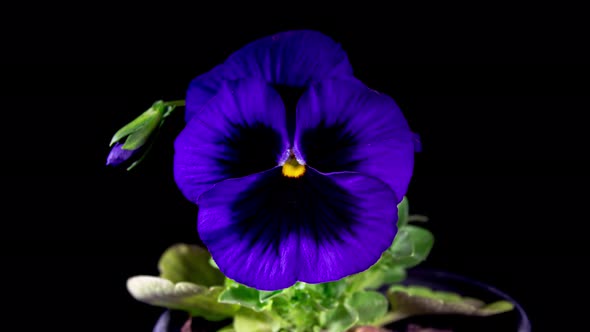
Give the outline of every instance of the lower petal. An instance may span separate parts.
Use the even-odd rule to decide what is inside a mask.
[[[274,290],[288,287],[298,281],[316,283],[332,281],[363,271],[375,263],[391,244],[396,233],[397,211],[395,194],[386,184],[377,179],[357,173],[348,172],[325,175],[309,167],[301,178],[287,178],[282,175],[279,167],[269,171],[242,178],[223,181],[202,195],[199,200],[199,234],[222,272],[228,277],[248,286],[264,290]]]

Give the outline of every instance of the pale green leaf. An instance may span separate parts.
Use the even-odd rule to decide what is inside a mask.
[[[206,287],[188,282],[180,282],[175,284],[169,280],[157,277],[149,276],[136,276],[127,280],[127,289],[132,296],[139,301],[157,306],[165,307],[171,309],[188,311],[192,316],[199,316],[209,320],[220,320],[228,317],[234,314],[239,308],[239,306],[228,304],[218,303],[217,298],[224,288],[220,287]]]
[[[392,306],[392,311],[396,316],[396,320],[415,315],[432,314],[459,314],[477,316],[487,316],[503,312],[512,310],[514,306],[510,303],[505,301],[499,301],[486,305],[483,301],[468,297],[463,297],[456,293],[441,291],[437,291],[421,286],[410,286],[394,285],[388,291],[388,297]]]
[[[208,251],[201,247],[195,245],[181,244],[176,244],[167,249],[160,258],[158,265],[161,277],[169,280],[175,283],[183,281],[189,282],[200,285],[207,286],[223,285],[224,279],[224,275],[217,269],[213,268],[210,264],[210,255]]]

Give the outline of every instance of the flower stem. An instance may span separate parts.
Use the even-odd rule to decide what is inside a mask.
[[[185,100],[172,100],[174,101],[170,101],[164,102],[167,106],[184,107],[185,105]]]
[[[172,112],[178,107],[184,107],[185,105],[185,100],[175,100],[166,102],[162,103],[165,105],[165,110],[163,116],[163,118],[165,118],[171,115]]]

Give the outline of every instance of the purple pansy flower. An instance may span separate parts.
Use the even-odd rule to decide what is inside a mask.
[[[193,80],[187,94],[187,125],[175,141],[174,174],[179,188],[189,200],[199,205],[198,228],[200,236],[222,272],[230,279],[261,290],[274,290],[288,287],[298,281],[313,283],[333,281],[369,268],[391,244],[396,233],[397,205],[405,195],[413,170],[414,137],[400,109],[390,97],[370,89],[354,78],[345,53],[338,44],[320,33],[309,31],[292,31],[265,38],[248,45],[233,55],[224,64]]]

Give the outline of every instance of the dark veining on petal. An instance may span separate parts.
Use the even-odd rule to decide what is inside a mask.
[[[234,213],[235,227],[234,231],[242,235],[249,243],[251,247],[261,246],[266,250],[271,249],[274,254],[280,257],[280,242],[295,231],[300,236],[312,237],[318,246],[325,241],[344,243],[342,236],[345,232],[352,233],[352,227],[358,218],[359,212],[356,198],[350,193],[340,187],[327,177],[313,172],[308,172],[300,178],[288,178],[281,175],[278,169],[275,176],[270,176],[254,184],[237,198],[231,209]]]
[[[325,173],[343,171],[355,171],[357,167],[363,160],[355,155],[357,140],[352,132],[347,130],[347,126],[343,122],[328,126],[323,119],[316,128],[309,129],[302,133],[301,140],[301,147],[306,163],[318,170]]]
[[[296,87],[279,84],[274,84],[273,87],[280,95],[285,107],[286,112],[287,124],[287,128],[289,137],[289,141],[292,142],[294,136],[296,120],[296,107],[298,102],[305,90],[305,87]]]
[[[222,140],[216,143],[226,147],[224,154],[216,160],[220,165],[224,175],[230,178],[234,178],[241,177],[267,170],[277,166],[277,161],[282,152],[282,146],[280,134],[272,128],[262,123],[256,123],[250,126],[245,126],[241,124],[232,124],[232,128]]]

